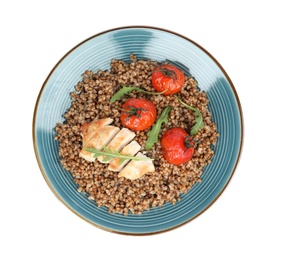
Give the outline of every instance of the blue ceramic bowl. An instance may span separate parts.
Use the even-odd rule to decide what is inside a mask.
[[[40,91],[35,108],[33,122],[33,136],[34,148],[40,169],[47,183],[56,196],[73,212],[90,223],[100,228],[110,231],[125,234],[154,234],[172,229],[190,221],[206,210],[222,193],[233,175],[241,152],[243,133],[242,111],[236,91],[230,79],[220,64],[203,48],[191,40],[179,34],[159,28],[137,26],[113,29],[96,35],[82,42],[67,53],[55,66],[48,76]],[[182,200],[173,205],[169,202],[160,208],[154,208],[149,211],[145,211],[142,215],[131,215],[125,216],[118,214],[108,214],[105,207],[97,207],[94,202],[87,199],[87,195],[77,192],[77,187],[72,178],[71,174],[64,169],[60,162],[58,152],[58,143],[54,139],[55,133],[54,128],[57,122],[63,122],[63,115],[70,106],[70,100],[69,93],[73,91],[74,87],[81,78],[81,74],[86,70],[104,70],[109,69],[112,58],[128,61],[132,52],[139,58],[150,59],[160,61],[168,60],[196,78],[200,89],[207,92],[209,100],[209,108],[220,135],[215,150],[215,155],[212,161],[204,170],[201,183],[194,185],[191,190],[182,196]]]

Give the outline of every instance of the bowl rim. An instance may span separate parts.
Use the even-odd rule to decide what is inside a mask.
[[[242,107],[238,94],[236,90],[232,81],[225,70],[222,66],[216,59],[213,55],[195,41],[181,34],[168,29],[166,29],[159,27],[143,25],[133,25],[129,26],[122,26],[102,31],[89,37],[82,41],[77,44],[64,54],[53,67],[44,81],[41,87],[36,100],[34,109],[33,113],[32,126],[32,133],[33,147],[38,166],[44,179],[51,190],[60,202],[68,208],[72,212],[76,215],[92,225],[100,229],[113,233],[125,235],[137,236],[141,236],[152,235],[166,232],[181,227],[186,224],[190,222],[202,214],[213,205],[225,190],[228,186],[236,170],[241,158],[244,142],[244,119]],[[59,65],[69,54],[82,45],[86,42],[99,36],[111,32],[121,30],[126,30],[128,29],[147,29],[156,30],[168,33],[173,35],[178,36],[183,39],[190,42],[200,49],[211,58],[218,67],[222,72],[227,80],[228,81],[237,103],[241,126],[240,131],[241,136],[240,138],[239,149],[236,161],[233,168],[228,180],[222,189],[216,196],[208,206],[190,219],[184,222],[173,227],[158,231],[147,233],[132,233],[120,231],[113,230],[99,225],[87,219],[74,210],[61,198],[48,179],[47,174],[44,170],[43,166],[40,160],[38,149],[36,143],[36,119],[37,111],[43,91],[49,79],[53,73]]]

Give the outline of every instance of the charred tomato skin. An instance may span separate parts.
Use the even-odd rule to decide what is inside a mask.
[[[187,162],[191,159],[194,153],[194,142],[193,142],[191,137],[188,135],[184,129],[177,127],[170,129],[164,133],[162,137],[160,142],[164,158],[171,164],[177,165],[186,163]]]
[[[176,67],[170,64],[165,64],[155,68],[152,74],[152,84],[156,91],[161,92],[166,91],[162,94],[165,95],[170,95],[174,94],[178,92],[182,89],[184,83],[185,77],[183,71],[182,71]]]
[[[153,125],[156,119],[156,108],[155,106],[152,102],[147,100],[143,98],[132,98],[128,100],[123,104],[120,118],[123,125],[123,126],[136,131],[141,131],[146,129]]]

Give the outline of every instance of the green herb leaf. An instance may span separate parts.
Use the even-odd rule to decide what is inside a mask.
[[[119,164],[120,165],[126,160],[133,160],[138,161],[143,160],[147,161],[151,161],[155,160],[147,157],[138,157],[123,155],[117,151],[115,150],[110,151],[108,147],[103,147],[103,150],[99,150],[92,148],[84,148],[84,150],[85,150],[92,153],[94,158],[98,158],[100,156],[104,156],[103,163],[112,159],[118,158],[120,159]]]
[[[194,115],[198,117],[195,120],[196,123],[192,128],[190,132],[191,135],[196,135],[199,130],[203,128],[204,128],[204,124],[202,115],[200,111],[198,110],[194,112]]]
[[[125,94],[129,94],[131,92],[135,90],[138,90],[139,88],[132,86],[125,86],[121,88],[118,92],[114,94],[110,100],[110,103],[112,103],[116,101],[121,99]]]
[[[181,99],[176,96],[175,96],[181,104],[193,111],[195,116],[196,116],[195,122],[196,122],[194,126],[191,129],[190,134],[192,135],[196,135],[199,130],[203,128],[204,128],[204,124],[203,119],[201,112],[197,109],[193,107],[188,105],[181,100]]]
[[[142,92],[148,94],[154,95],[158,95],[162,94],[167,91],[167,89],[162,92],[152,92],[146,91],[140,88],[133,86],[123,86],[119,91],[114,94],[110,100],[110,103],[112,103],[119,100],[125,95],[130,93],[135,90],[139,92]]]
[[[146,142],[145,149],[147,150],[151,149],[154,144],[158,142],[159,133],[161,129],[162,123],[168,123],[168,116],[170,111],[172,107],[171,106],[167,106],[162,112],[160,116],[157,120],[155,125],[153,127],[148,133],[148,138]]]

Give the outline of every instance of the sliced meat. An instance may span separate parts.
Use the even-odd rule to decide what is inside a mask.
[[[92,137],[83,148],[93,148],[95,149],[100,150],[104,147],[102,146],[107,146],[109,142],[113,139],[120,130],[117,126],[106,125],[101,127],[96,131]],[[78,155],[88,161],[92,162],[96,160],[93,157],[93,153],[86,151],[87,150],[82,149]]]
[[[107,146],[109,143],[116,135],[120,130],[118,127],[109,125],[107,125],[99,128],[88,142],[87,145],[87,147],[92,147],[96,149],[100,150],[104,147],[102,146]]]
[[[122,149],[120,153],[123,155],[130,156],[134,156],[141,148],[141,146],[135,141],[133,141],[127,145]],[[121,159],[117,158],[114,158],[110,163],[108,167],[109,170],[113,171],[118,172],[123,169],[123,168],[129,161],[130,160],[126,160],[121,164],[119,164]]]
[[[92,137],[98,129],[106,125],[110,125],[113,121],[113,119],[109,118],[105,118],[103,119],[95,120],[89,123],[85,123],[81,126],[80,130],[83,138],[83,146],[87,145],[88,142]]]
[[[145,174],[149,172],[154,172],[155,170],[155,168],[152,161],[148,160],[147,161],[143,160],[138,161],[134,160],[131,160],[125,167],[118,175],[118,177],[124,177],[131,180],[135,180],[141,177]],[[149,158],[139,152],[136,156],[137,157],[144,157]]]
[[[107,146],[107,148],[111,151],[116,151],[120,152],[130,141],[132,141],[135,136],[135,133],[126,128],[122,128],[110,142]],[[103,156],[101,156],[97,158],[102,163],[109,163],[112,161],[110,160],[109,160],[105,162],[103,160],[107,157]]]
[[[84,150],[84,148],[88,148],[90,147],[83,147],[83,149],[80,151],[79,156],[80,157],[81,157],[86,160],[90,162],[94,162],[96,158],[92,157],[94,156],[94,154],[88,151]]]

